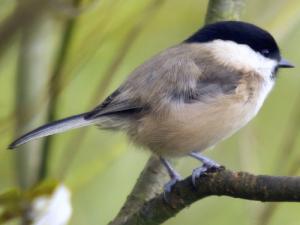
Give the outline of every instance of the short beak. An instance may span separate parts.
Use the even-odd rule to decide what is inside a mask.
[[[281,68],[294,68],[295,66],[286,60],[282,58],[281,59],[278,64],[278,67]]]

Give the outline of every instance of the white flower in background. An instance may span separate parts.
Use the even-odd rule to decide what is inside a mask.
[[[63,185],[59,185],[53,192],[51,196],[40,196],[33,200],[30,216],[32,220],[32,225],[66,225],[70,219],[72,213],[71,198],[71,192],[67,187]]]

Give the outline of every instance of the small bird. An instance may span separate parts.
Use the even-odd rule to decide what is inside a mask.
[[[182,178],[172,167],[168,160],[171,157],[190,156],[202,161],[202,166],[193,170],[192,175],[194,185],[199,176],[211,169],[218,169],[220,165],[199,153],[227,138],[244,126],[257,114],[267,96],[274,85],[279,68],[290,68],[294,66],[281,57],[279,48],[275,40],[270,33],[250,23],[233,21],[225,21],[211,24],[205,26],[183,42],[159,53],[135,69],[120,87],[109,96],[99,105],[90,111],[50,123],[40,127],[24,135],[8,146],[11,150],[29,141],[46,136],[89,125],[96,125],[102,129],[124,131],[132,142],[149,150],[154,154],[158,156],[170,175],[170,180],[165,186],[165,192],[170,192],[174,184]]]

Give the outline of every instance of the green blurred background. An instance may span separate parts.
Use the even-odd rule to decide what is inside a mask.
[[[100,0],[98,1],[83,1],[84,6],[80,15],[74,15],[65,8],[53,7],[49,9],[54,16],[58,26],[54,28],[53,37],[61,31],[61,23],[71,16],[76,21],[69,51],[61,75],[61,87],[55,116],[59,118],[89,110],[95,103],[100,101],[117,87],[135,67],[158,52],[183,40],[203,25],[208,2],[203,0],[166,0],[161,4],[151,7],[153,0]],[[299,135],[300,121],[300,40],[300,2],[296,0],[247,0],[241,19],[258,25],[270,31],[278,41],[284,56],[296,65],[295,69],[281,71],[276,85],[258,116],[246,127],[231,138],[216,146],[214,150],[204,153],[230,169],[246,171],[257,174],[290,175],[299,175],[300,161],[300,139]],[[55,136],[48,161],[49,167],[48,177],[62,180],[72,190],[73,214],[70,225],[95,224],[106,224],[116,215],[136,181],[150,154],[134,147],[127,141],[124,135],[101,131],[93,127],[89,127]],[[295,203],[281,203],[277,206],[269,204],[222,197],[210,197],[196,203],[165,223],[169,225],[179,225],[183,224],[196,225],[200,224],[279,225],[283,224],[298,225],[300,205]],[[20,52],[20,37],[15,35],[0,55],[0,146],[0,193],[18,185],[15,158],[19,151],[6,151],[6,146],[15,136],[15,119],[23,113],[14,110],[17,91],[18,56]],[[16,4],[15,0],[0,0],[0,18],[2,22],[11,14]],[[178,171],[187,177],[198,164],[195,160],[181,159],[177,166]],[[35,104],[46,104],[46,100]],[[271,212],[269,220],[266,212]]]

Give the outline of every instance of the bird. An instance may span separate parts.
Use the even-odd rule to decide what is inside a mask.
[[[121,131],[126,133],[130,141],[137,145],[149,150],[158,157],[170,176],[170,181],[163,186],[165,193],[171,192],[175,184],[181,180],[181,176],[173,167],[170,162],[171,157],[190,156],[200,161],[202,165],[192,171],[192,179],[194,186],[197,178],[212,169],[217,169],[221,167],[218,163],[202,155],[203,151],[230,137],[256,116],[274,85],[277,79],[279,69],[295,67],[282,57],[277,43],[272,35],[267,31],[253,24],[240,21],[223,21],[205,25],[189,37],[180,43],[160,52],[137,67],[117,89],[95,108],[84,113],[49,123],[25,134],[9,145],[8,149],[13,149],[32,140],[73,129],[91,125],[95,125],[104,130]]]

